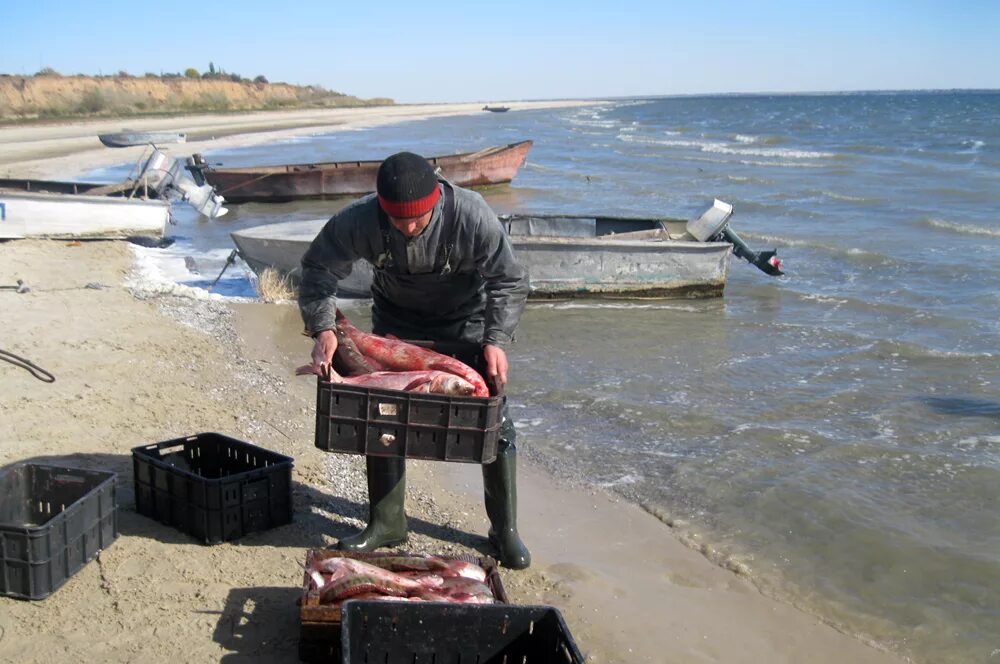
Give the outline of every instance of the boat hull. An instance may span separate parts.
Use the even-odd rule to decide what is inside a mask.
[[[503,219],[512,231],[511,239],[516,255],[529,271],[531,285],[530,298],[567,298],[654,299],[720,296],[724,290],[732,254],[732,245],[727,243],[656,239],[656,231],[646,230],[661,220],[599,219],[564,218],[563,231],[567,226],[578,229],[579,237],[532,236],[530,232],[554,232],[549,224],[536,225],[537,218],[514,217]],[[298,279],[301,257],[327,220],[311,220],[267,225],[231,233],[242,258],[257,273],[269,268]],[[340,297],[370,297],[371,267],[366,261],[357,261],[349,277],[340,282]],[[622,233],[650,233],[650,239],[616,239],[610,228],[620,228]],[[683,227],[684,221],[673,220],[678,229]],[[595,228],[605,234],[593,236]]]
[[[137,235],[162,235],[170,218],[170,205],[164,201],[50,193],[0,191],[0,239],[35,238],[121,239]]]
[[[253,202],[284,202],[302,199],[320,199],[362,195],[374,191],[377,172],[382,161],[355,161],[289,165],[253,168],[205,168],[204,173],[206,180],[230,203]],[[427,158],[429,162],[449,181],[462,187],[478,187],[509,183],[523,164],[533,141],[523,141],[519,143],[485,149],[478,152]]]
[[[119,132],[98,135],[100,142],[107,147],[119,148],[150,144],[175,143],[186,143],[186,134],[171,132]]]

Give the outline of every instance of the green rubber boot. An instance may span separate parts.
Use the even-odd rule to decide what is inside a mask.
[[[482,466],[486,511],[491,523],[489,534],[489,542],[498,550],[500,564],[509,569],[523,569],[529,567],[531,560],[530,553],[518,535],[516,523],[517,498],[516,491],[516,448],[514,444],[515,433],[510,419],[505,417],[496,461]]]
[[[369,552],[379,548],[393,546],[403,543],[406,539],[408,530],[404,504],[405,500],[405,458],[388,458],[368,456],[366,460],[367,480],[369,496],[369,520],[367,526],[362,532],[341,539],[337,544],[337,548],[350,551]]]

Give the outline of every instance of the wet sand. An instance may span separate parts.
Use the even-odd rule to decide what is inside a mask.
[[[26,294],[0,289],[0,307],[5,323],[0,348],[28,358],[56,375],[56,383],[42,383],[23,370],[0,361],[0,467],[35,459],[117,471],[120,538],[47,600],[36,602],[0,599],[0,661],[94,661],[297,661],[298,617],[295,605],[306,549],[329,544],[363,525],[367,510],[362,458],[324,453],[313,446],[315,383],[292,373],[310,351],[295,306],[213,301],[155,295],[130,282],[133,253],[123,242],[0,241],[0,286],[22,279],[33,289]],[[602,492],[571,486],[522,460],[519,470],[520,528],[535,558],[529,571],[502,570],[502,581],[515,604],[550,604],[560,609],[588,662],[896,662],[900,659],[841,633],[812,616],[762,595],[743,575],[716,566],[653,515]],[[130,451],[135,446],[205,431],[218,431],[294,457],[294,524],[210,547],[135,513]],[[474,465],[409,462],[407,503],[411,534],[405,550],[489,554],[480,469]],[[18,175],[60,177],[110,163],[103,160],[128,151],[83,147],[84,138],[96,140],[95,126],[0,128],[0,145],[19,145],[17,159],[1,148],[2,167]],[[194,133],[195,119],[157,119],[158,126]],[[218,138],[240,144],[274,139],[270,133]],[[381,115],[358,122],[390,122],[401,117]],[[316,131],[315,127],[291,126],[277,131]],[[406,118],[419,117],[418,107],[407,107]],[[427,113],[463,105],[424,108]]]

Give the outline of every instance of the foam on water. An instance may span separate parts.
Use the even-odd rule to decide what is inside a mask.
[[[134,293],[141,296],[170,295],[203,300],[221,300],[248,301],[256,298],[256,293],[252,292],[250,273],[244,266],[232,265],[227,270],[236,272],[225,279],[220,279],[213,290],[209,292],[208,287],[218,274],[208,276],[192,271],[185,259],[191,257],[191,251],[181,242],[176,242],[168,248],[153,248],[131,245],[135,259],[134,264],[126,285]],[[220,266],[224,264],[229,252],[221,248],[210,252],[205,252],[201,256],[216,258]]]
[[[936,218],[929,218],[924,223],[929,227],[939,229],[961,234],[972,235],[980,235],[994,237],[1000,237],[1000,227],[991,228],[970,224],[958,223]]]

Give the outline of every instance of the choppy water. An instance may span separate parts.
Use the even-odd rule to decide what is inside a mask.
[[[776,281],[736,261],[723,299],[637,305],[541,304],[528,306],[513,355],[512,387],[523,448],[544,462],[642,502],[709,546],[714,559],[746,570],[763,587],[813,610],[851,631],[869,635],[927,662],[992,661],[1000,656],[1000,110],[1000,93],[743,96],[630,100],[586,108],[482,114],[312,137],[207,156],[230,165],[378,158],[401,149],[440,155],[528,138],[537,141],[515,183],[487,195],[496,210],[694,216],[716,196],[735,205],[734,228],[758,248],[777,247],[786,262],[788,276]],[[228,231],[261,223],[330,215],[335,203],[237,206],[222,222],[198,222],[179,211],[178,246],[149,256],[169,276],[198,286],[213,280],[230,248]],[[245,275],[236,270],[219,285],[226,294],[250,294]],[[201,276],[184,272],[184,255],[193,256]]]

